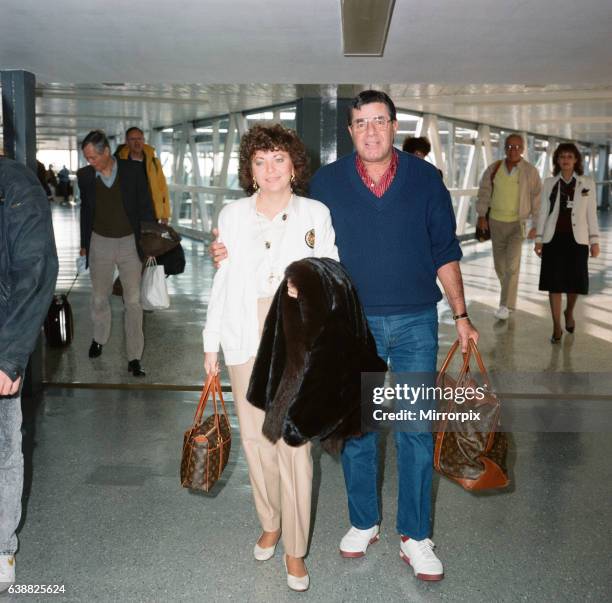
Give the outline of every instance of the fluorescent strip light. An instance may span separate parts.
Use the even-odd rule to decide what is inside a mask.
[[[341,13],[343,40],[343,52],[345,56],[383,56],[395,0],[341,0]]]

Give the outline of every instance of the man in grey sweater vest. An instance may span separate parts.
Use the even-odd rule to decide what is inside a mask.
[[[84,156],[90,165],[79,170],[77,174],[82,203],[80,219],[81,233],[81,256],[86,256],[91,270],[92,291],[91,314],[93,325],[93,339],[89,349],[89,358],[99,357],[110,335],[111,321],[110,301],[115,265],[118,269],[122,284],[125,310],[125,336],[128,361],[128,371],[138,378],[146,375],[140,364],[144,345],[142,307],[140,301],[140,290],[143,255],[139,245],[141,222],[146,221],[155,222],[149,190],[143,170],[139,164],[115,158],[111,154],[108,140],[103,131],[95,130],[87,135],[81,145]]]

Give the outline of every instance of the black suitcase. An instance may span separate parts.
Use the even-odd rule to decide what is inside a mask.
[[[54,295],[44,323],[44,328],[45,336],[49,345],[53,347],[64,347],[70,345],[73,339],[74,325],[71,307],[66,294]]]

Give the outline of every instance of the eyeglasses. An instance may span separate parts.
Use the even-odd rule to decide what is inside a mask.
[[[507,144],[505,147],[506,150],[522,150],[523,146],[520,144]]]
[[[376,116],[369,118],[360,118],[356,119],[351,122],[351,127],[357,132],[362,132],[366,130],[370,122],[374,125],[375,129],[379,130],[383,130],[386,126],[388,122],[393,121],[383,116]]]

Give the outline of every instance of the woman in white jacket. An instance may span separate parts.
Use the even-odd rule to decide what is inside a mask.
[[[599,230],[597,220],[596,186],[592,179],[583,175],[582,157],[577,147],[572,143],[561,143],[553,154],[553,177],[546,179],[544,183],[536,236],[535,253],[542,258],[539,289],[548,292],[554,328],[550,343],[560,343],[562,336],[561,316],[562,294],[566,293],[565,328],[570,334],[575,330],[574,309],[579,294],[586,295],[588,291],[588,256],[597,257],[599,253]]]
[[[306,189],[308,175],[306,149],[295,133],[279,125],[267,126],[257,125],[245,134],[240,145],[239,174],[241,186],[249,196],[228,204],[219,214],[219,231],[228,252],[214,278],[203,335],[206,373],[218,373],[218,349],[221,344],[227,365],[257,512],[263,531],[254,548],[254,557],[262,562],[273,557],[276,545],[282,534],[288,585],[294,590],[305,591],[310,584],[304,561],[309,533],[312,478],[311,444],[291,447],[281,440],[273,444],[262,435],[264,412],[247,402],[246,393],[265,318],[275,291],[284,277],[285,268],[293,261],[312,256],[339,259],[329,211],[322,203],[297,195]],[[290,287],[289,295],[296,296],[297,292]]]

